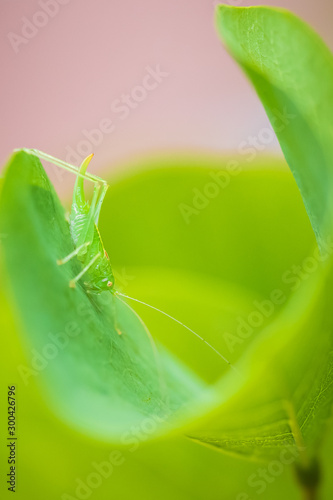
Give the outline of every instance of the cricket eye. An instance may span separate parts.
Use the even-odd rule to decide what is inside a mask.
[[[108,281],[107,285],[108,287],[112,287],[113,283],[110,281]]]

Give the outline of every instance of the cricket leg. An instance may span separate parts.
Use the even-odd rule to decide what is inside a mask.
[[[57,260],[57,264],[60,265],[62,265],[66,263],[72,259],[73,257],[78,255],[82,249],[86,247],[91,244],[91,242],[87,242],[77,247],[75,250],[65,257],[61,259]]]
[[[95,175],[88,173],[83,173],[85,174],[80,173],[79,168],[78,168],[52,156],[35,149],[24,148],[23,151],[28,154],[32,155],[49,162],[57,166],[73,173],[77,176],[81,177],[95,183],[103,184],[107,184],[105,180]],[[87,165],[90,161],[94,154],[90,154],[84,161]]]
[[[101,208],[108,186],[107,182],[103,179],[95,175],[86,172],[87,167],[92,159],[93,153],[84,159],[80,167],[78,168],[52,156],[35,149],[24,148],[23,150],[27,153],[49,162],[50,162],[73,173],[82,180],[89,180],[95,184],[95,188],[94,195],[96,195],[96,199],[91,203],[91,209],[92,215],[90,216],[94,219],[94,223],[97,225]],[[78,190],[79,197],[83,199],[78,200],[81,204],[85,203],[83,195],[83,185],[81,184]],[[102,191],[99,199],[97,203],[98,192],[96,194],[97,187],[102,186]],[[89,218],[89,223],[87,223],[87,228],[91,226],[91,218]],[[77,178],[76,188],[78,184],[78,180]]]
[[[94,222],[96,225],[96,226],[98,225],[99,217],[101,209],[102,204],[108,188],[109,187],[106,183],[102,186],[102,190],[95,209],[94,214]]]
[[[80,273],[69,282],[69,286],[72,288],[75,288],[76,284],[76,283],[90,268],[94,263],[100,256],[100,253],[97,253],[88,264],[84,267]]]

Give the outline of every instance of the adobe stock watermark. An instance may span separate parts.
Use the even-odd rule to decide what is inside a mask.
[[[230,184],[232,177],[238,175],[241,171],[239,162],[235,160],[232,160],[227,163],[225,170],[212,171],[209,173],[210,181],[205,184],[201,189],[195,188],[192,189],[193,196],[191,204],[181,203],[178,206],[181,214],[186,224],[189,224],[192,216],[197,215],[209,205],[211,200],[215,198]]]
[[[276,289],[272,290],[267,298],[262,300],[253,302],[254,309],[245,317],[239,316],[236,319],[236,329],[234,333],[225,332],[223,335],[224,340],[230,353],[234,352],[236,347],[252,336],[255,331],[264,326],[276,311],[278,307],[284,304],[288,298],[287,294],[277,287]],[[301,285],[306,280],[317,271],[321,263],[324,263],[333,253],[333,240],[329,237],[322,243],[322,252],[319,251],[318,246],[314,249],[312,254],[304,258],[300,264],[292,266],[282,274],[281,280],[284,285],[288,285],[288,290],[292,292],[296,291]]]
[[[190,223],[193,216],[198,215],[209,205],[211,201],[219,196],[230,184],[232,178],[240,174],[243,169],[239,160],[230,160],[227,164],[225,169],[209,172],[210,180],[200,188],[196,187],[192,188],[192,198],[191,203],[179,203],[178,208],[186,224]],[[249,135],[246,140],[242,141],[237,148],[237,152],[240,156],[244,156],[246,162],[251,163],[256,159],[259,152],[263,152],[267,146],[273,142],[276,136],[271,123],[269,126],[261,128],[256,136]],[[283,110],[274,109],[271,119],[277,132],[282,132],[296,117],[296,115],[289,113],[285,107]]]
[[[269,462],[266,467],[260,467],[252,474],[248,477],[247,484],[253,489],[253,493],[257,495],[264,493],[269,485],[275,482],[278,477],[284,472],[285,468],[296,462],[299,457],[301,452],[305,450],[305,448],[300,449],[289,445],[282,449],[279,455],[278,459]],[[245,492],[241,492],[236,496],[236,500],[252,500],[252,496]]]
[[[140,423],[132,427],[122,435],[121,440],[122,444],[128,448],[123,451],[118,450],[114,450],[109,453],[105,460],[101,462],[91,461],[91,470],[84,478],[78,477],[75,480],[75,484],[73,488],[73,495],[66,492],[61,495],[61,500],[88,500],[94,492],[102,485],[104,481],[108,480],[115,471],[118,468],[126,462],[128,453],[133,453],[138,450],[140,444],[144,441],[157,430],[158,426],[166,422],[170,415],[168,412],[162,416],[155,415],[150,417],[145,417]]]
[[[135,277],[136,276],[127,274],[126,268],[124,266],[121,270],[119,269],[114,271],[115,282],[123,287],[127,287],[129,283],[135,279]]]
[[[95,128],[89,130],[85,129],[81,132],[83,137],[74,148],[70,146],[66,146],[66,162],[76,165],[79,165],[85,157],[94,152],[102,143],[105,136],[108,136],[116,130],[117,122],[126,120],[134,110],[138,108],[149,96],[152,92],[158,88],[165,79],[169,77],[169,73],[161,69],[160,64],[146,67],[144,76],[138,84],[132,87],[130,91],[122,94],[111,102],[110,107],[112,115],[101,119]]]
[[[106,459],[100,462],[92,461],[91,464],[92,471],[87,474],[83,479],[79,477],[75,479],[74,494],[64,493],[61,496],[61,500],[86,500],[92,495],[93,491],[100,487],[105,479],[106,481],[113,473],[115,469],[123,464],[126,459],[123,453],[118,450],[112,450],[106,458]]]
[[[9,32],[7,36],[12,48],[16,54],[20,51],[20,47],[29,43],[31,39],[35,38],[41,29],[48,25],[51,19],[55,18],[61,10],[61,7],[66,5],[72,0],[39,0],[38,4],[40,9],[36,11],[30,19],[26,17],[21,18],[22,25],[19,34],[14,32]]]
[[[238,316],[236,319],[237,326],[236,327],[235,333],[231,333],[225,332],[223,335],[224,340],[230,353],[234,352],[237,346],[242,344],[247,339],[252,336],[255,331],[263,326],[274,313],[276,310],[277,306],[282,305],[287,299],[286,294],[280,289],[274,289],[270,294],[269,298],[259,301],[253,301],[254,308],[246,317]]]
[[[245,160],[250,163],[254,161],[258,156],[258,152],[262,152],[275,140],[276,136],[273,127],[273,125],[277,133],[284,131],[286,127],[288,127],[291,122],[297,118],[297,115],[289,112],[285,106],[282,110],[276,108],[272,109],[270,120],[271,123],[266,127],[261,128],[257,135],[254,136],[250,135],[238,145],[237,151],[240,155],[245,156]]]
[[[81,164],[84,158],[96,151],[96,148],[100,146],[104,140],[106,136],[110,136],[116,129],[117,123],[126,120],[134,110],[146,100],[152,92],[158,88],[165,78],[169,77],[169,73],[161,69],[160,64],[145,67],[145,73],[140,83],[134,86],[128,93],[124,93],[112,101],[110,105],[111,115],[100,120],[95,128],[89,130],[84,129],[80,132],[83,137],[74,147],[70,146],[66,146],[66,154],[65,161],[73,165],[77,166]],[[51,165],[58,182],[62,182],[66,171],[55,165]]]
[[[288,285],[291,291],[295,291],[299,288],[303,281],[307,280],[311,275],[317,271],[321,263],[323,263],[331,257],[333,253],[333,239],[329,236],[324,240],[322,241],[321,252],[318,247],[315,248],[312,254],[304,258],[300,264],[291,266],[288,270],[283,273],[282,278],[282,282]]]
[[[36,348],[30,349],[31,355],[30,366],[22,365],[23,364],[17,366],[17,370],[24,384],[27,386],[29,382],[30,377],[34,376],[34,377],[46,369],[50,362],[56,358],[61,351],[67,347],[71,339],[78,336],[81,332],[79,325],[76,322],[72,321],[65,325],[64,331],[55,334],[50,332],[47,335],[49,342],[45,343],[40,353]]]
[[[17,370],[24,384],[27,386],[31,377],[35,377],[45,370],[54,359],[58,356],[60,352],[67,348],[72,340],[81,334],[81,326],[75,321],[69,321],[64,327],[63,331],[55,333],[50,332],[46,335],[44,346],[39,350],[32,348],[30,351],[30,362],[29,366],[21,364],[17,366]],[[80,303],[76,309],[77,315],[85,322],[90,321],[94,321],[94,310],[87,307],[85,303]],[[126,287],[130,281],[134,281],[135,277],[128,274],[125,268],[123,268],[114,273],[115,278],[120,285]],[[102,304],[107,307],[110,306],[110,298],[109,294],[105,295],[101,294],[100,299]]]

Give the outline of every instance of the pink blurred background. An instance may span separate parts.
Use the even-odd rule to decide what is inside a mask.
[[[207,0],[100,0],[90,1],[68,0],[1,0],[1,31],[2,88],[1,97],[1,166],[16,147],[35,147],[58,157],[76,163],[90,148],[96,153],[92,170],[102,172],[104,168],[123,168],[127,161],[158,151],[235,151],[241,142],[268,125],[267,118],[253,90],[237,66],[222,47],[214,28],[214,8],[218,2]],[[333,47],[332,13],[333,9],[332,0],[276,0],[263,3],[288,8],[310,23],[321,35],[329,46]],[[257,1],[230,0],[227,4],[245,6],[263,4]],[[278,143],[273,140],[265,149],[278,151]],[[133,95],[120,109],[120,101],[128,99],[127,94]],[[73,158],[69,151],[74,151],[78,154]],[[98,128],[102,131],[89,134]]]

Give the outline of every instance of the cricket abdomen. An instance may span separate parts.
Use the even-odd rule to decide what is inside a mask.
[[[71,236],[75,246],[76,247],[83,243],[80,242],[83,241],[85,236],[86,224],[88,217],[88,213],[79,212],[75,213],[72,212],[70,216],[70,230]]]
[[[75,247],[77,247],[85,243],[87,244],[76,256],[84,266],[88,265],[98,254],[98,257],[93,264],[87,273],[87,279],[84,283],[88,289],[96,293],[100,293],[106,290],[110,290],[114,284],[114,278],[109,258],[102,241],[100,233],[96,224],[93,224],[91,234],[86,235],[87,220],[90,213],[83,213],[82,210],[73,210],[70,217],[70,231]]]

